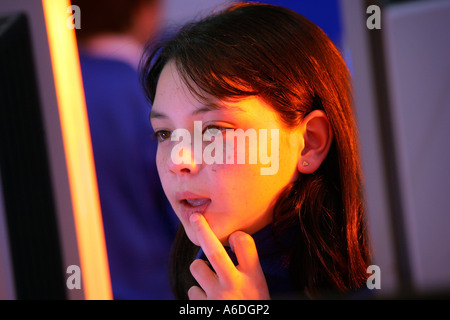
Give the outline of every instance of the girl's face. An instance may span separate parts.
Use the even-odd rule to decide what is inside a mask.
[[[282,189],[290,182],[297,178],[297,164],[303,142],[298,131],[285,128],[274,111],[260,99],[253,97],[231,102],[226,102],[213,99],[207,104],[200,102],[188,89],[181,79],[174,64],[170,61],[164,68],[160,76],[151,115],[152,126],[159,140],[157,154],[157,167],[163,188],[175,212],[183,225],[188,237],[194,244],[199,245],[197,237],[190,224],[189,217],[195,212],[202,213],[215,234],[222,243],[227,243],[228,236],[235,231],[239,230],[252,234],[270,223],[272,219],[272,207]],[[204,158],[194,160],[194,150],[205,150],[212,141],[194,141],[201,120],[201,132],[206,135],[221,132],[224,139],[215,141],[217,146],[223,146],[223,161],[216,161],[211,164],[205,163]],[[183,157],[188,155],[189,161],[174,161],[174,154],[178,154],[181,139],[171,140],[171,135],[175,129],[184,128],[191,138],[192,146],[182,148]],[[241,129],[245,132],[249,129],[256,132],[257,143],[250,143],[248,137],[244,149],[238,150],[239,142],[225,129]],[[270,157],[271,150],[279,151],[274,153],[279,159],[272,158],[270,163],[261,163],[260,150]],[[272,174],[263,174],[261,169],[276,165],[276,161],[278,165],[278,170],[273,170]],[[259,132],[267,131],[268,142],[261,144]],[[250,161],[249,154],[257,149],[257,162]],[[244,150],[246,161],[237,161]],[[279,138],[271,134],[273,129],[278,129]],[[230,139],[234,140],[234,148],[230,148]],[[209,154],[215,155],[217,151]]]

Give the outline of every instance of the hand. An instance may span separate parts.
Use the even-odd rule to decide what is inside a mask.
[[[238,263],[235,267],[223,246],[209,226],[202,214],[193,214],[190,218],[191,223],[196,232],[199,243],[215,272],[208,266],[206,261],[198,259],[193,262],[190,267],[190,271],[201,287],[195,286],[191,287],[188,292],[189,299],[194,300],[217,300],[246,299],[251,300],[270,299],[268,288],[259,260],[256,247],[253,238],[245,232],[237,231],[231,234],[229,238],[229,243],[237,258]]]

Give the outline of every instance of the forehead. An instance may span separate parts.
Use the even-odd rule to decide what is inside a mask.
[[[185,111],[193,114],[209,111],[244,111],[236,104],[232,104],[226,103],[206,94],[202,94],[208,99],[199,99],[198,96],[191,92],[176,68],[175,63],[170,61],[166,64],[161,73],[158,82],[152,110],[149,118],[161,118],[161,114],[166,114],[175,111],[178,113],[182,113]],[[196,84],[190,83],[194,88]]]
[[[152,109],[150,116],[151,119],[162,113],[169,113],[172,111],[179,113],[202,107],[203,103],[193,94],[192,94],[180,75],[173,61],[169,61],[164,67],[159,77]]]
[[[156,90],[155,99],[153,103],[156,107],[167,100],[171,100],[175,97],[181,93],[187,96],[191,95],[187,87],[182,80],[177,70],[174,62],[170,61],[163,68],[159,77]]]
[[[211,111],[215,111],[228,114],[241,119],[250,125],[250,122],[255,123],[279,120],[276,112],[261,99],[255,96],[252,96],[232,101],[223,101],[211,96],[206,100],[200,100],[195,94],[191,93],[188,87],[184,82],[178,71],[174,62],[169,61],[163,69],[158,82],[155,98],[150,115],[150,119],[165,119],[197,116]]]

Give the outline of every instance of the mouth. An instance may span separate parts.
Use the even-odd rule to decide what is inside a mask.
[[[207,203],[210,202],[210,199],[206,198],[202,198],[198,199],[186,199],[182,200],[185,204],[194,207],[201,207]]]
[[[177,200],[179,201],[181,211],[181,215],[184,219],[189,220],[189,218],[193,213],[197,213],[204,214],[211,203],[211,200],[212,199],[189,193],[185,193],[177,196]]]
[[[180,201],[181,213],[182,216],[187,220],[189,220],[190,216],[195,213],[197,213],[204,214],[211,202],[211,199],[205,198],[200,198],[196,199],[185,199]]]

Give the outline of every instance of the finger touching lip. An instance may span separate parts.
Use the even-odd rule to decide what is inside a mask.
[[[195,213],[197,213],[204,214],[211,203],[211,199],[207,198],[197,198],[193,199],[184,199],[179,201],[180,205],[181,217],[188,221],[191,215]]]

